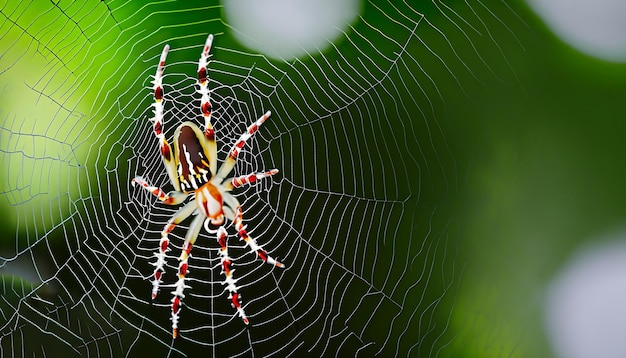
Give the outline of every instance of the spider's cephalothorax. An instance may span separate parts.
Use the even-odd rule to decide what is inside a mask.
[[[153,278],[152,299],[156,298],[165,268],[169,242],[168,235],[178,224],[190,216],[197,213],[186,234],[179,260],[177,279],[174,288],[171,307],[172,333],[175,339],[178,334],[178,321],[185,289],[190,287],[185,284],[189,255],[203,225],[209,233],[215,234],[220,248],[222,271],[225,277],[223,284],[233,307],[246,325],[249,322],[243,308],[231,265],[231,259],[228,254],[227,233],[223,225],[226,219],[231,220],[237,231],[239,236],[256,255],[265,262],[282,268],[286,267],[268,255],[266,251],[248,234],[242,219],[242,210],[240,204],[230,191],[235,188],[278,173],[278,169],[231,178],[225,178],[234,168],[239,152],[246,142],[272,114],[268,111],[246,130],[232,148],[221,167],[217,169],[217,149],[214,131],[211,122],[211,109],[207,77],[207,69],[213,37],[209,35],[203,48],[198,65],[198,91],[201,95],[200,111],[204,119],[205,131],[201,131],[194,123],[184,122],[176,129],[173,142],[173,152],[163,133],[163,113],[164,93],[162,85],[163,73],[169,46],[164,46],[153,82],[154,98],[154,133],[158,140],[162,159],[175,190],[167,193],[138,176],[132,180],[132,184],[139,184],[167,205],[181,204],[189,195],[193,199],[185,204],[170,218],[162,231],[158,251],[155,255]],[[210,225],[218,228],[211,230]]]

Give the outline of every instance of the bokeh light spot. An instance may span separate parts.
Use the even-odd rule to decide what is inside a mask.
[[[623,234],[621,240],[600,246],[586,248],[568,264],[549,287],[546,314],[547,330],[557,356],[573,358],[594,357],[626,357],[626,305],[626,241]]]
[[[224,13],[227,20],[233,29],[233,34],[241,43],[250,48],[271,57],[287,60],[322,50],[327,47],[344,33],[350,24],[357,19],[361,8],[360,0],[320,0],[316,1],[304,0],[270,0],[266,1],[248,0],[230,0],[224,2]]]
[[[577,0],[526,0],[534,10],[561,39],[575,48],[589,55],[606,60],[620,62],[626,61],[626,35],[626,3],[622,0],[599,0],[595,1]]]

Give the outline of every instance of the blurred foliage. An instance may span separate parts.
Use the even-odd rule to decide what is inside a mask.
[[[626,144],[621,138],[626,131],[626,65],[600,61],[573,50],[549,33],[545,26],[522,5],[514,8],[528,25],[527,29],[512,27],[524,48],[521,52],[517,44],[499,43],[514,73],[502,83],[490,83],[486,92],[472,93],[472,101],[478,105],[470,107],[448,102],[453,124],[448,123],[449,133],[458,133],[454,139],[448,138],[454,151],[463,157],[458,161],[466,165],[465,194],[463,244],[471,253],[462,281],[453,322],[459,331],[456,356],[518,356],[523,357],[546,356],[549,351],[543,329],[544,290],[552,276],[570,254],[581,244],[624,225],[626,214],[625,168],[621,163]]]

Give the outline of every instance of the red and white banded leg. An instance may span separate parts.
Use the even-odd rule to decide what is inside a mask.
[[[191,287],[185,284],[186,276],[189,272],[188,267],[188,260],[190,253],[202,227],[205,216],[199,213],[192,222],[186,235],[181,254],[179,258],[178,275],[178,279],[174,286],[173,297],[171,300],[172,304],[171,306],[172,334],[175,339],[178,335],[178,323],[182,306],[182,301],[185,297],[184,292],[185,289]],[[195,208],[197,208],[197,204],[193,203]]]
[[[181,222],[191,215],[196,209],[196,204],[192,201],[178,210],[172,218],[170,218],[161,233],[161,238],[159,244],[159,251],[153,255],[157,258],[157,261],[151,264],[155,267],[153,275],[152,299],[155,299],[159,290],[159,287],[162,282],[161,278],[165,270],[166,257],[167,257],[166,253],[170,250],[168,247],[169,243],[168,234]]]
[[[237,206],[235,212],[235,216],[233,221],[240,237],[240,238],[244,240],[249,247],[252,253],[253,252],[266,263],[274,265],[281,268],[285,268],[285,265],[277,261],[267,254],[267,252],[260,246],[256,242],[247,232],[246,229],[247,225],[243,225],[242,216],[242,211],[241,206]]]
[[[169,45],[165,45],[160,57],[155,76],[153,82],[154,98],[155,102],[153,103],[154,111],[154,117],[150,120],[154,122],[153,130],[155,135],[159,140],[159,146],[163,162],[167,170],[170,181],[173,185],[176,191],[180,191],[180,185],[176,176],[176,167],[171,148],[163,133],[164,101],[163,74],[166,60],[169,49]]]
[[[268,171],[260,173],[255,173],[247,175],[244,175],[230,179],[226,179],[223,185],[226,191],[229,191],[233,189],[244,185],[253,183],[259,180],[276,174],[279,172],[278,169],[273,169]]]
[[[201,96],[201,104],[200,108],[205,121],[204,134],[207,141],[207,147],[209,151],[209,166],[212,174],[217,172],[217,145],[215,139],[215,133],[211,122],[212,106],[210,100],[210,91],[208,87],[207,69],[209,64],[210,52],[213,40],[213,36],[211,33],[207,38],[199,59],[197,72],[199,89],[198,92]]]
[[[266,113],[248,127],[246,132],[243,133],[239,139],[235,144],[230,151],[228,156],[222,165],[218,173],[215,178],[216,182],[221,182],[232,170],[236,162],[238,156],[241,150],[247,141],[271,115],[271,111],[267,111]]]
[[[160,57],[159,64],[158,62],[156,73],[152,82],[153,86],[155,103],[153,103],[154,111],[154,116],[151,120],[155,123],[153,128],[155,136],[159,138],[163,136],[162,130],[163,120],[163,106],[164,92],[162,82],[165,63],[169,49],[169,45],[165,45]]]
[[[141,176],[137,176],[131,180],[131,185],[139,184],[140,185],[149,192],[156,196],[159,200],[168,205],[176,205],[182,203],[189,195],[182,192],[177,191],[173,191],[166,193],[160,188],[152,185],[145,180]]]
[[[221,264],[222,268],[222,273],[225,277],[223,283],[226,287],[224,289],[230,292],[228,297],[231,301],[231,306],[236,309],[239,316],[247,326],[249,321],[242,307],[241,296],[238,292],[238,288],[236,285],[237,280],[233,278],[234,269],[232,269],[232,261],[228,254],[227,232],[221,225],[217,231],[217,240],[221,248],[220,251]]]

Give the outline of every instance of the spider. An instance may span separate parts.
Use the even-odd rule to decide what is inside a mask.
[[[175,190],[167,193],[138,176],[132,179],[131,185],[139,184],[166,205],[179,205],[189,196],[193,198],[176,212],[168,221],[162,230],[158,250],[154,255],[156,259],[152,283],[152,300],[156,298],[164,274],[169,242],[168,235],[178,224],[190,216],[195,215],[187,232],[178,261],[178,280],[173,286],[171,305],[172,334],[175,339],[178,334],[178,325],[185,289],[191,287],[185,284],[190,253],[202,227],[211,234],[215,234],[219,245],[222,271],[224,278],[223,284],[233,307],[246,325],[250,323],[244,311],[236,280],[233,276],[232,261],[228,254],[227,232],[224,226],[226,220],[230,220],[234,225],[240,238],[245,241],[245,245],[263,261],[281,268],[286,266],[270,256],[247,232],[242,217],[242,207],[230,191],[236,188],[279,173],[277,169],[235,177],[226,178],[235,166],[238,155],[245,143],[272,114],[268,111],[247,128],[232,148],[220,168],[217,168],[217,147],[214,130],[211,123],[210,91],[208,87],[207,72],[213,36],[209,35],[203,48],[198,64],[198,91],[201,95],[200,110],[204,118],[205,128],[203,132],[192,122],[182,122],[175,131],[173,142],[173,150],[163,135],[164,92],[162,84],[165,62],[169,49],[169,45],[164,46],[152,84],[154,92],[154,117],[150,119],[154,124],[153,131],[158,140],[163,163]],[[218,228],[212,230],[209,224]]]

